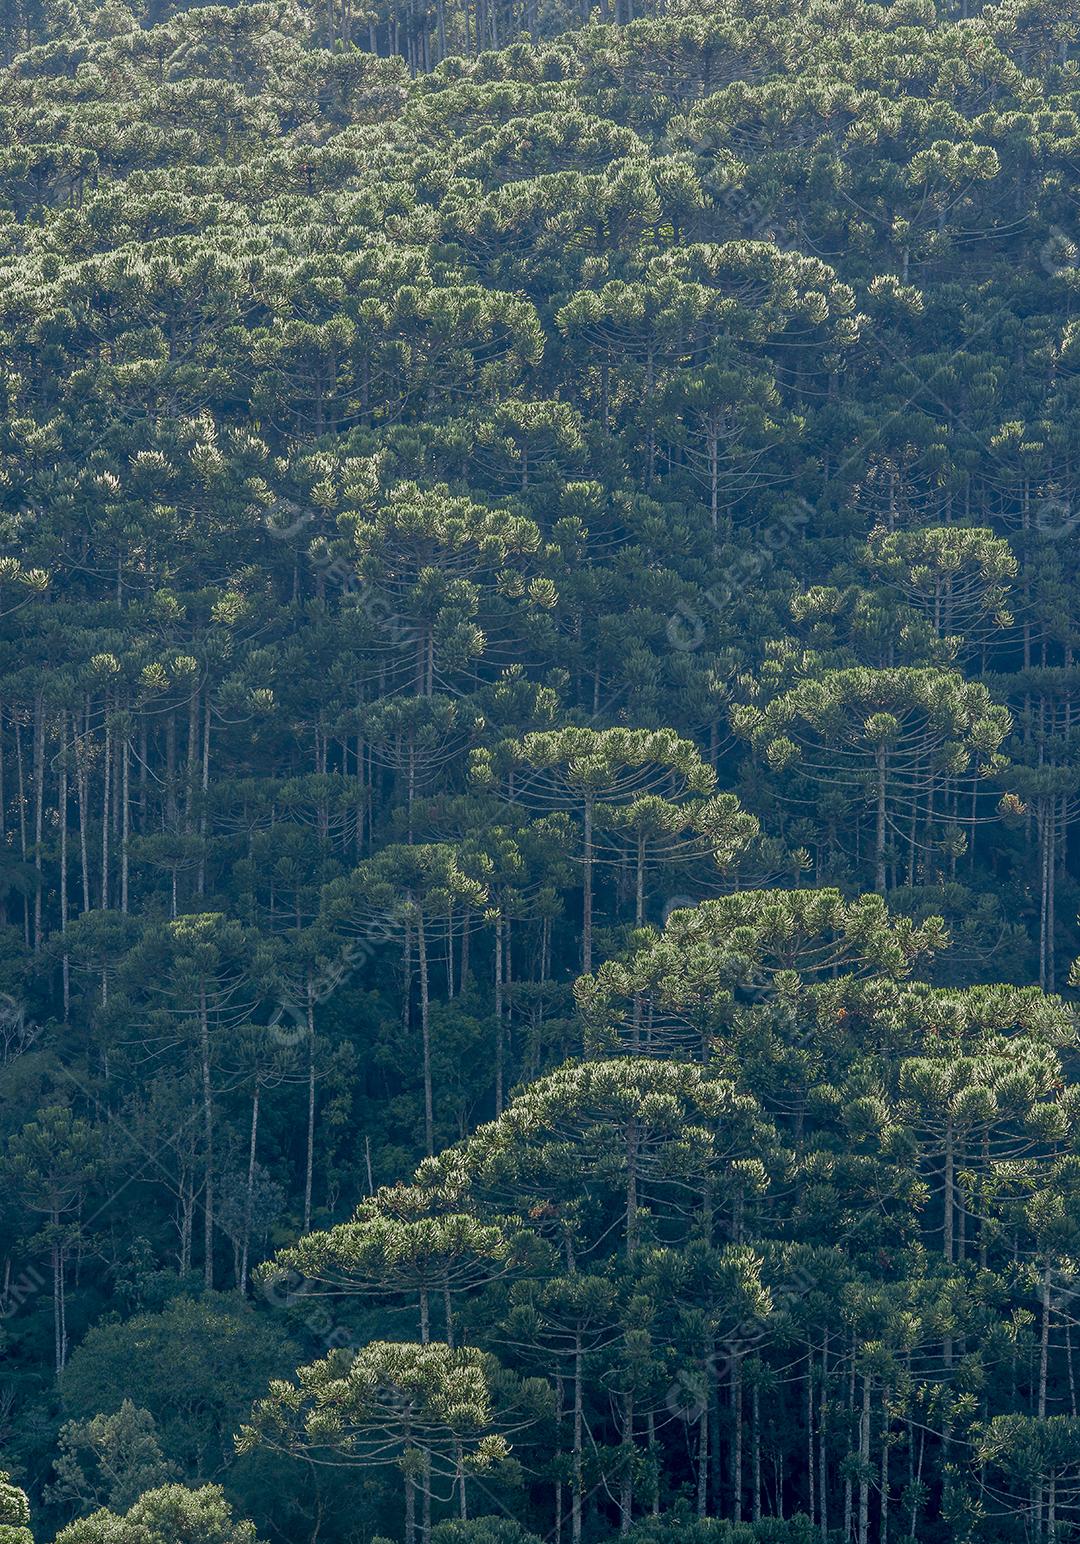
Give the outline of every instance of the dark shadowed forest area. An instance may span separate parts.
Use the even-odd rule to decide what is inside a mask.
[[[0,1544],[1076,1544],[1080,1539],[1080,166],[1080,11],[1061,0],[383,0],[298,0],[180,9],[167,0],[0,0]]]

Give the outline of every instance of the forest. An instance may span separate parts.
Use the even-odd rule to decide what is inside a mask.
[[[205,6],[167,0],[0,0],[0,1544],[1077,1544],[1080,1515],[1080,11],[1059,0],[277,0]]]

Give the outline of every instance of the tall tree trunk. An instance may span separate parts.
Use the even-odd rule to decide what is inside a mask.
[[[110,846],[109,842],[112,768],[113,753],[112,730],[110,715],[110,706],[107,699],[105,710],[105,735],[103,763],[102,813],[101,860],[101,908],[107,911],[110,903]]]
[[[955,1134],[951,1119],[947,1122],[945,1142],[943,1216],[943,1254],[946,1261],[952,1263],[954,1256],[954,1198],[955,1176]]]
[[[583,1347],[581,1330],[579,1326],[575,1331],[574,1344],[573,1434],[572,1507],[572,1544],[580,1544],[582,1533],[583,1474]]]
[[[177,739],[175,710],[171,710],[167,715],[165,732],[166,744],[165,809],[167,830],[174,833],[178,824],[177,779]]]
[[[186,1277],[192,1269],[193,1226],[195,1205],[194,1188],[194,1178],[191,1170],[185,1167],[181,1172],[180,1183],[180,1221],[179,1225],[180,1237],[179,1270],[181,1277]]]
[[[623,1397],[623,1433],[619,1496],[619,1509],[620,1513],[619,1530],[621,1535],[625,1535],[631,1527],[633,1510],[635,1449],[634,1432],[635,1403],[633,1392],[629,1391]]]
[[[194,686],[188,705],[185,816],[186,829],[190,833],[194,832],[194,814],[195,810],[199,753],[200,692],[198,686]]]
[[[869,1515],[870,1433],[870,1410],[871,1390],[869,1373],[863,1375],[862,1411],[859,1426],[859,1474],[858,1497],[858,1544],[868,1544]]]
[[[888,1402],[889,1389],[882,1387],[882,1414],[880,1478],[879,1531],[879,1544],[888,1544],[889,1494],[890,1418]]]
[[[594,801],[591,795],[587,795],[584,804],[583,892],[582,970],[585,975],[591,973],[592,965],[593,903],[593,831]]]
[[[214,1130],[210,1054],[209,1018],[205,986],[200,988],[199,1007],[200,1050],[205,1150],[204,1239],[204,1283],[207,1291],[213,1290],[214,1276],[214,1196],[213,1192],[214,1172]]]
[[[808,1513],[812,1525],[817,1515],[816,1476],[814,1445],[814,1362],[812,1346],[807,1354],[806,1395],[806,1431],[807,1455]]]
[[[60,877],[60,928],[62,937],[66,937],[69,919],[68,876],[68,784],[69,778],[67,737],[67,714],[65,710],[60,718],[60,755],[58,807]],[[70,957],[65,946],[62,957],[63,1020],[66,1024],[70,1018]]]
[[[1048,1256],[1043,1264],[1041,1291],[1040,1365],[1038,1391],[1038,1416],[1040,1420],[1045,1419],[1047,1410],[1048,1376],[1052,1294],[1051,1293],[1052,1275],[1050,1261]]]
[[[856,1381],[856,1338],[853,1330],[851,1338],[850,1363],[848,1374],[845,1404],[847,1416],[848,1438],[848,1454],[849,1462],[844,1467],[843,1510],[843,1535],[845,1542],[851,1539],[853,1516],[853,1486],[850,1462],[854,1447],[851,1437],[851,1428],[854,1417],[855,1385]]]
[[[752,1521],[757,1524],[761,1519],[761,1424],[759,1379],[755,1377],[753,1382],[751,1396],[751,1449]]]
[[[632,1261],[636,1252],[638,1215],[638,1157],[640,1141],[637,1119],[631,1118],[627,1127],[625,1142],[627,1169],[626,1192],[626,1252],[628,1261]]]
[[[826,1540],[828,1533],[828,1476],[826,1422],[828,1407],[827,1401],[829,1336],[826,1332],[822,1352],[820,1400],[819,1399],[819,1482],[818,1487],[820,1523],[822,1538]]]
[[[0,703],[0,843],[6,846],[6,791],[4,743],[3,707]],[[0,925],[7,925],[8,918],[7,911],[6,893],[0,893]]]
[[[198,830],[200,838],[199,858],[197,873],[197,893],[200,897],[205,893],[206,871],[206,845],[205,841],[207,830],[211,735],[211,706],[210,695],[207,690],[204,700],[200,790]]]
[[[497,1117],[503,1112],[505,1095],[504,1078],[504,973],[502,908],[496,909],[495,922],[494,965],[495,1051],[495,1112]]]
[[[405,1490],[405,1544],[415,1544],[416,1531],[415,1514],[415,1481],[411,1474],[407,1473],[404,1480]]]
[[[421,908],[417,908],[416,918],[421,1014],[425,1134],[426,1153],[430,1158],[434,1151],[433,1116],[433,1093],[431,1055],[429,986],[425,919]]]
[[[882,745],[877,748],[877,792],[875,834],[875,888],[878,894],[884,894],[886,886],[886,801],[887,755],[885,747]]]
[[[50,1219],[53,1233],[50,1250],[53,1291],[54,1364],[56,1376],[60,1375],[63,1370],[63,1345],[61,1303],[61,1288],[62,1266],[59,1239],[59,1217],[55,1211]]]
[[[242,1295],[246,1295],[247,1289],[253,1219],[257,1140],[261,1089],[260,1079],[257,1073],[253,1093],[249,1143],[248,1166],[246,1184],[244,1224],[239,1282],[239,1289]]]
[[[732,1365],[732,1406],[733,1426],[732,1449],[732,1521],[738,1525],[742,1520],[743,1491],[743,1378],[741,1358],[736,1353]]]
[[[639,834],[637,844],[636,867],[636,888],[635,921],[637,928],[643,928],[645,919],[645,839],[643,834]]]
[[[28,858],[28,843],[26,813],[27,805],[25,782],[25,771],[22,739],[20,710],[14,710],[13,717],[15,736],[20,848],[20,860],[26,865]],[[30,928],[29,902],[24,892],[23,901],[23,915],[24,941],[28,949],[31,941]]]
[[[307,1235],[311,1230],[316,1102],[316,1052],[314,1014],[314,984],[309,974],[306,983],[306,1022],[308,1059],[307,1080],[307,1125],[303,1232]]]
[[[34,722],[33,772],[34,780],[34,857],[35,879],[34,912],[34,951],[39,954],[43,945],[43,838],[45,778],[45,715],[43,694],[39,692],[35,695]]]
[[[709,1386],[714,1348],[711,1336],[707,1334],[702,1349],[702,1390],[698,1423],[697,1478],[697,1516],[702,1519],[708,1515],[708,1487],[710,1444],[711,1439]]]
[[[122,785],[121,800],[121,888],[120,909],[123,914],[127,914],[129,909],[130,831],[130,742],[126,731],[121,748]]]

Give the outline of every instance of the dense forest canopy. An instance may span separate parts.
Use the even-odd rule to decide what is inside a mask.
[[[176,9],[163,0],[1,0],[0,50],[0,1544],[711,1544],[1065,1544],[1080,1537],[1080,1083],[1073,961],[1080,947],[1080,20],[1057,0],[895,0],[599,0],[327,0]]]

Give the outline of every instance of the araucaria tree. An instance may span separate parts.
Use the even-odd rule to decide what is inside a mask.
[[[0,1544],[459,1544],[1080,1544],[1080,1082],[1076,1012],[1080,962],[1080,49],[1075,0],[260,0],[0,0]]]

